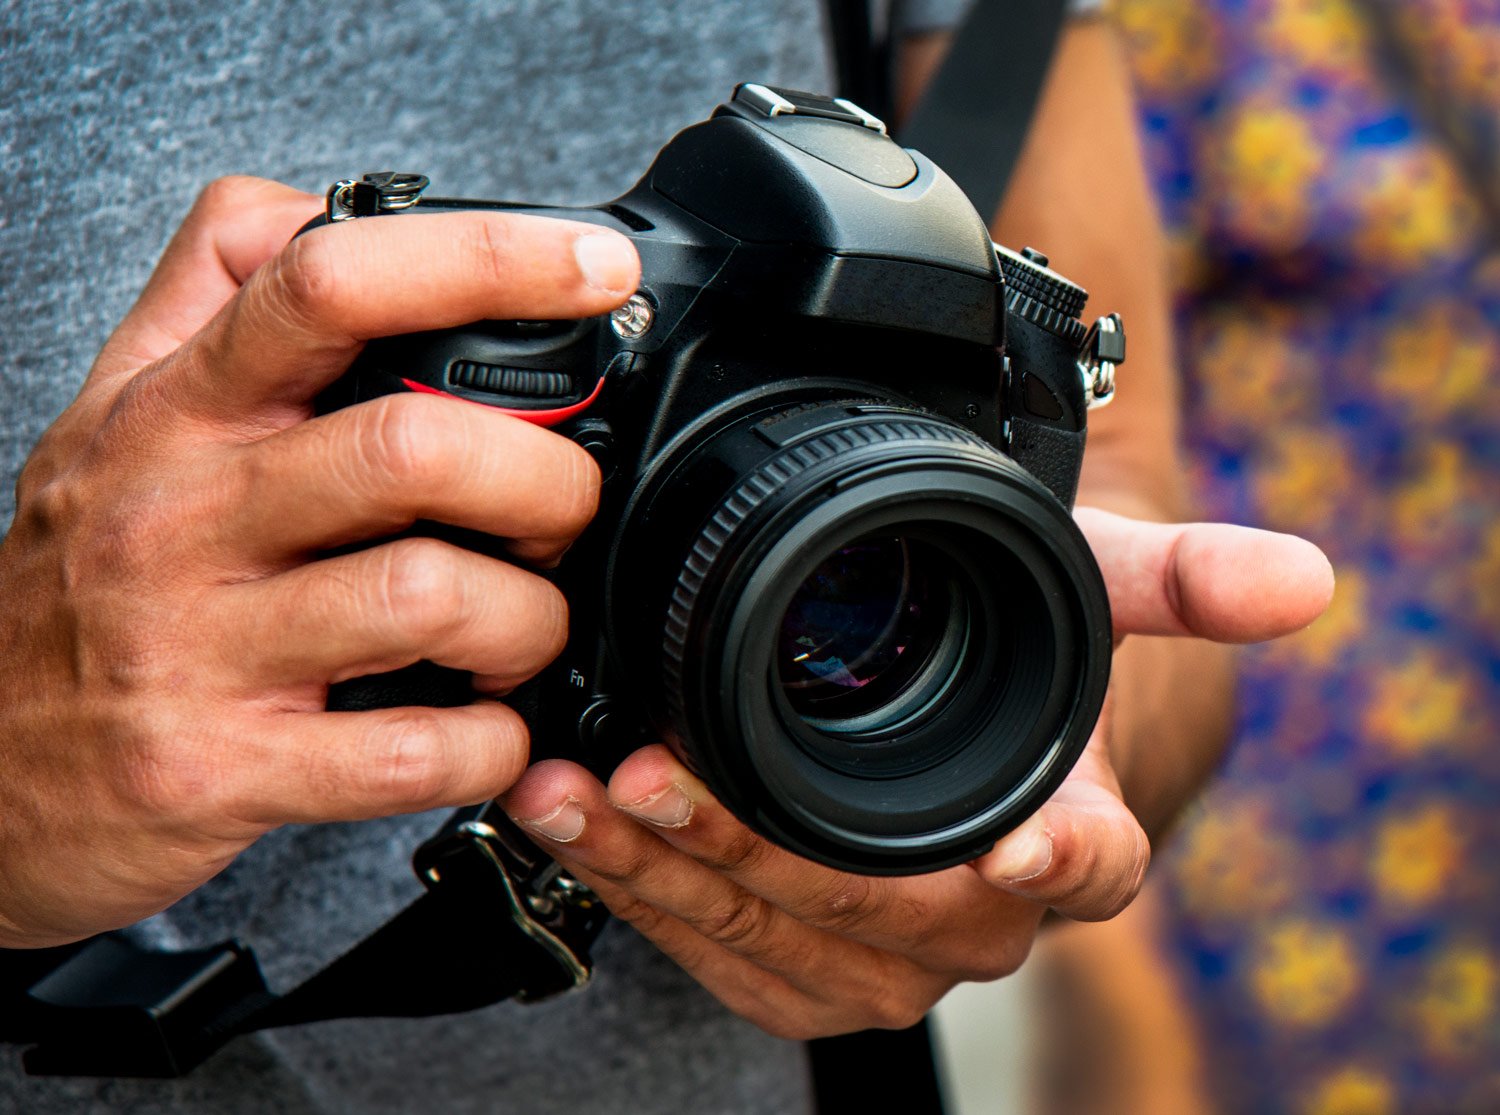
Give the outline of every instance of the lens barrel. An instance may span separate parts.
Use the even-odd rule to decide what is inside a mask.
[[[1095,562],[1066,509],[1038,481],[978,436],[942,418],[886,404],[833,402],[744,419],[698,440],[626,516],[609,582],[641,591],[612,609],[611,644],[623,661],[637,663],[675,746],[733,812],[762,835],[824,864],[871,874],[911,874],[965,862],[1031,813],[1053,792],[1081,752],[1102,705],[1112,648],[1107,597]]]

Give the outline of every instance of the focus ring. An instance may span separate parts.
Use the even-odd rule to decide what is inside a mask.
[[[994,454],[995,448],[978,436],[944,422],[904,417],[876,419],[842,426],[797,441],[742,480],[722,501],[695,539],[670,597],[664,635],[664,678],[667,709],[672,720],[679,725],[685,724],[683,675],[693,611],[712,568],[732,538],[754,511],[798,476],[819,465],[851,451],[874,445],[921,440],[978,448]]]

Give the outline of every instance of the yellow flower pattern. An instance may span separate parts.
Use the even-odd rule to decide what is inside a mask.
[[[1365,738],[1402,758],[1433,750],[1457,747],[1466,741],[1476,710],[1476,687],[1459,667],[1430,650],[1418,650],[1407,659],[1374,673],[1372,693],[1362,724]]]
[[[1252,970],[1252,988],[1263,1010],[1272,1018],[1290,1027],[1318,1027],[1333,1021],[1352,1002],[1362,975],[1347,936],[1335,927],[1296,921],[1275,927],[1260,945],[1260,955]]]
[[[1136,77],[1143,87],[1160,92],[1180,92],[1203,88],[1217,76],[1217,24],[1196,0],[1135,0],[1117,6],[1117,16],[1132,45]]]
[[[1305,534],[1323,533],[1348,510],[1348,494],[1359,478],[1347,444],[1335,433],[1312,427],[1292,426],[1262,431],[1264,445],[1255,482],[1268,527]]]
[[[1390,1081],[1378,1072],[1360,1068],[1346,1068],[1336,1072],[1317,1085],[1303,1109],[1305,1115],[1398,1115],[1395,1103],[1395,1091]]]
[[[1115,6],[1137,78],[1141,127],[1166,223],[1176,281],[1191,467],[1207,516],[1304,533],[1333,557],[1339,585],[1329,614],[1296,637],[1244,654],[1239,737],[1226,770],[1161,859],[1174,918],[1166,942],[1197,1005],[1218,1097],[1229,1115],[1500,1115],[1500,631],[1500,237],[1473,186],[1472,150],[1500,168],[1500,0],[1117,0]],[[1418,86],[1399,78],[1366,11],[1380,1],[1390,13]],[[1438,104],[1467,129],[1471,150],[1452,145],[1430,110]]]
[[[1298,69],[1341,76],[1359,70],[1369,51],[1368,32],[1354,5],[1347,0],[1276,0],[1269,5],[1259,37],[1271,55]]]
[[[1497,363],[1496,338],[1474,307],[1445,301],[1424,308],[1413,320],[1396,322],[1382,341],[1373,371],[1373,386],[1389,405],[1411,408],[1424,421],[1440,420],[1444,414],[1482,405]]]
[[[1271,811],[1258,802],[1237,803],[1199,818],[1184,832],[1173,867],[1183,884],[1184,899],[1202,912],[1211,912],[1222,918],[1255,919],[1266,906],[1287,902],[1295,891],[1296,846],[1275,832]]]
[[[1409,815],[1391,817],[1382,823],[1376,835],[1370,873],[1372,889],[1390,902],[1419,907],[1442,897],[1462,865],[1464,840],[1451,809],[1441,804],[1430,804]]]
[[[1301,116],[1273,102],[1247,104],[1227,122],[1222,138],[1215,137],[1216,191],[1226,207],[1227,232],[1233,237],[1277,251],[1292,251],[1304,245],[1314,211],[1311,186],[1325,167],[1325,156],[1315,135]]]
[[[1385,156],[1371,162],[1371,182],[1361,201],[1365,223],[1357,240],[1358,250],[1369,267],[1407,269],[1452,253],[1473,236],[1477,222],[1477,207],[1464,193],[1451,158],[1430,143],[1400,158]]]
[[[1427,974],[1424,990],[1416,1007],[1421,1034],[1429,1050],[1443,1059],[1461,1059],[1483,1041],[1487,1033],[1492,1035],[1496,1022],[1497,974],[1495,959],[1488,950],[1478,946],[1460,945],[1440,956]]]

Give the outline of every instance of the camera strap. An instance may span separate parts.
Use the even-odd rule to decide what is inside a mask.
[[[894,133],[902,145],[920,150],[959,184],[987,223],[997,211],[1023,148],[1068,11],[1068,0],[973,0],[946,56],[910,117]],[[868,0],[828,0],[828,18],[841,94],[883,116],[891,113],[890,76],[893,43],[874,35]],[[899,11],[887,22],[893,31],[899,31]]]
[[[492,803],[457,811],[412,860],[426,891],[402,912],[296,988],[280,996],[269,990],[253,951],[234,939],[203,949],[172,951],[144,948],[119,933],[108,933],[68,947],[0,952],[0,1041],[25,1043],[24,1066],[33,1075],[173,1077],[185,1074],[230,1040],[252,1031],[342,1017],[415,1017],[464,1012],[509,999],[533,1002],[586,983],[593,965],[588,952],[609,916],[590,892],[574,883]]]
[[[191,951],[144,948],[122,933],[107,933],[60,949],[0,950],[0,1042],[25,1044],[25,1070],[36,1075],[171,1077],[184,1075],[236,1036],[275,1027],[346,1017],[416,1017],[463,1012],[507,1000],[535,1001],[587,983],[592,965],[589,950],[609,916],[593,894],[561,872],[493,803],[457,811],[412,860],[425,891],[409,907],[299,986],[281,995],[269,990],[253,950],[235,940]],[[1066,0],[976,0],[902,139],[927,154],[963,186],[981,213],[993,214],[1021,149],[1063,19]],[[861,1034],[813,1043],[820,1107],[826,1112],[884,1106],[902,1096],[911,1115],[940,1109],[930,1062],[911,1053],[927,1041],[920,1027],[872,1050]],[[866,0],[854,0],[863,13],[830,0],[845,16],[832,22],[840,52],[874,51]],[[862,64],[868,77],[881,55],[865,53]]]

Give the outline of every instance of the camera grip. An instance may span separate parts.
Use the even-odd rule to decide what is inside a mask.
[[[330,686],[326,707],[331,711],[357,711],[406,706],[455,707],[472,703],[477,696],[468,673],[424,660],[396,670],[352,679]]]
[[[1011,420],[1011,453],[1015,460],[1040,481],[1071,511],[1075,501],[1086,434],[1084,430],[1068,430],[1049,422],[1035,421],[1016,414]]]

